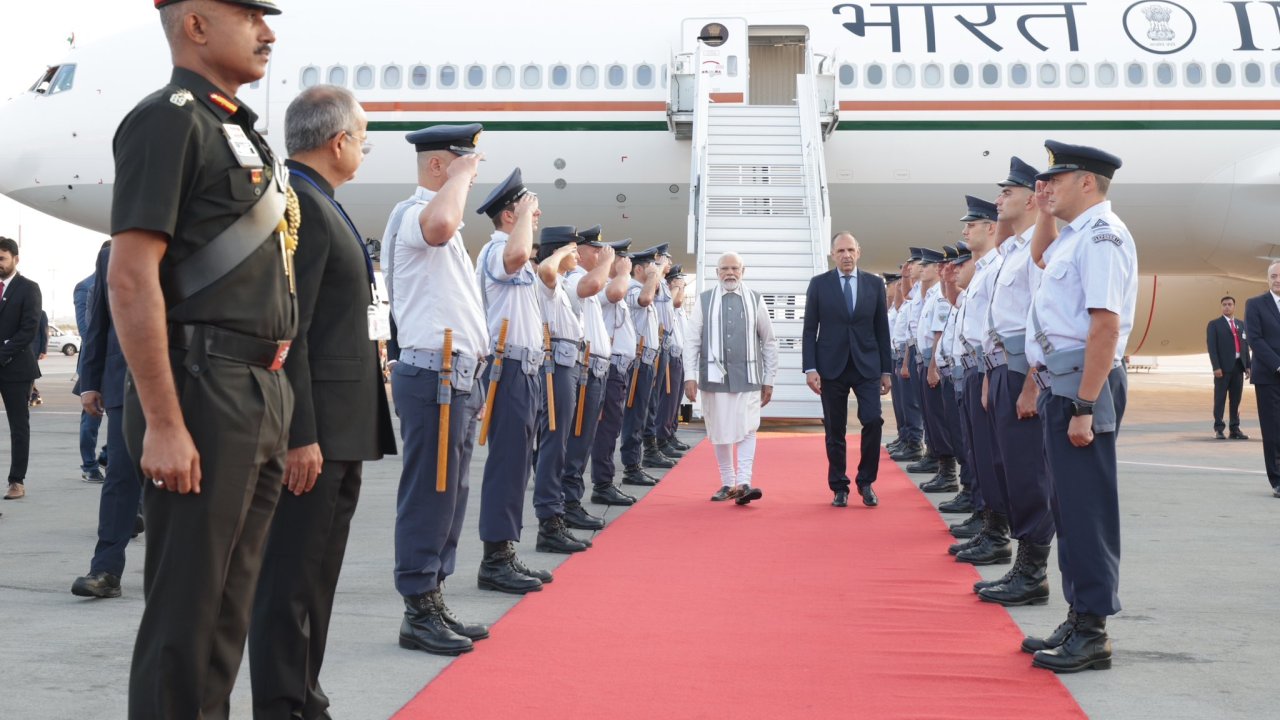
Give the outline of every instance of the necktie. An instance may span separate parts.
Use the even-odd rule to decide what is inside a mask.
[[[1232,332],[1235,349],[1235,354],[1239,357],[1241,350],[1240,341],[1236,325],[1234,319],[1227,319]]]
[[[843,290],[847,306],[850,316],[852,316],[856,305],[855,297],[852,286],[852,275],[844,275],[843,278],[845,282]]]
[[[0,280],[0,299],[2,299],[4,294],[4,291],[6,286],[4,282]]]

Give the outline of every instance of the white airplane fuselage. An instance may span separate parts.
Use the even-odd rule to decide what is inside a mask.
[[[339,197],[367,237],[380,237],[389,209],[415,186],[414,155],[403,134],[439,122],[483,122],[480,146],[487,158],[470,199],[473,206],[517,164],[540,197],[544,224],[604,225],[609,238],[633,237],[640,248],[663,241],[684,249],[689,208],[690,143],[671,132],[667,112],[679,90],[671,71],[679,55],[693,50],[699,27],[714,22],[730,27],[730,37],[719,49],[716,102],[786,104],[786,65],[809,52],[822,56],[814,70],[833,75],[839,123],[824,145],[834,228],[852,230],[862,243],[865,269],[893,271],[909,244],[936,247],[959,239],[964,193],[994,198],[1012,154],[1043,167],[1045,138],[1103,147],[1124,158],[1111,198],[1137,239],[1144,287],[1129,351],[1153,355],[1203,351],[1203,331],[1187,320],[1212,317],[1219,295],[1260,293],[1267,257],[1280,255],[1272,238],[1280,179],[1280,10],[1260,0],[1003,2],[651,3],[633,7],[574,0],[549,4],[479,2],[470,17],[420,4],[370,0],[358,5],[312,0],[269,20],[279,38],[267,77],[238,96],[260,114],[269,141],[282,154],[285,110],[304,82],[343,79],[365,106],[375,149]],[[0,148],[0,192],[41,211],[92,229],[108,232],[113,176],[111,140],[119,120],[140,98],[168,82],[169,57],[158,23],[70,53],[60,65],[75,64],[74,83],[66,91],[22,94],[0,105],[0,135],[19,139]],[[474,215],[463,233],[474,253],[490,234],[488,219]],[[550,87],[559,66],[565,67],[566,87]],[[612,88],[618,66],[625,82]]]

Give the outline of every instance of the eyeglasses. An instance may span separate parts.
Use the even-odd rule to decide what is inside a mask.
[[[354,140],[359,143],[362,154],[367,155],[370,153],[373,148],[373,143],[368,140],[367,135],[363,140],[351,132],[349,131],[343,131],[344,135]]]

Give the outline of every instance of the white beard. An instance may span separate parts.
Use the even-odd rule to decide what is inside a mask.
[[[721,284],[723,290],[727,292],[733,292],[739,289],[740,285],[740,281],[736,280],[731,281],[722,281]]]

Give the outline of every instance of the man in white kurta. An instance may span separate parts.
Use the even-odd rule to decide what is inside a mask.
[[[685,339],[685,392],[691,402],[696,400],[699,387],[703,390],[702,408],[708,436],[715,452],[721,475],[721,488],[711,499],[716,502],[732,499],[741,506],[762,498],[762,490],[750,486],[761,408],[770,401],[778,363],[778,349],[768,312],[761,297],[742,284],[743,262],[736,253],[725,253],[717,263],[718,285],[700,294],[693,308]]]

